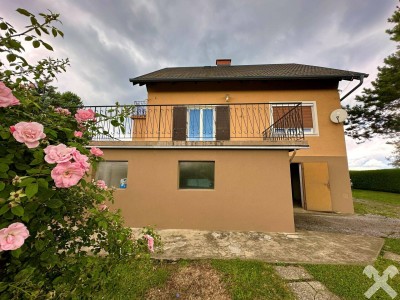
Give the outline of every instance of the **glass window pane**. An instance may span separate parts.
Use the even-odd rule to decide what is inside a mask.
[[[201,162],[179,161],[179,189],[214,189],[214,176],[215,162]]]
[[[98,180],[104,180],[108,187],[126,188],[127,181],[128,161],[107,161],[105,162],[100,162],[97,169],[95,179]]]

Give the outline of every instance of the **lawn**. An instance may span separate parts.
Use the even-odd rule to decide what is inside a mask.
[[[184,260],[176,262],[166,262],[151,260],[126,259],[111,267],[105,276],[109,279],[93,290],[91,299],[146,299],[150,300],[185,299],[217,299],[224,300],[235,299],[239,300],[250,299],[284,299],[293,300],[294,296],[286,285],[283,279],[276,275],[272,265],[263,262],[236,260],[210,260],[192,261]],[[71,282],[71,284],[61,287],[64,292],[73,290],[75,282]],[[97,261],[98,266],[104,266],[108,261],[99,257]],[[62,291],[58,291],[58,295],[62,295]]]
[[[106,276],[108,280],[93,290],[92,299],[146,299],[150,300],[177,299],[272,299],[294,299],[293,295],[283,279],[276,274],[272,264],[256,261],[238,260],[207,260],[195,261],[183,260],[176,262],[170,262],[141,259],[142,260],[129,259],[121,261],[109,268]],[[365,266],[343,265],[304,265],[308,272],[313,275],[314,279],[321,282],[333,293],[344,299],[366,299],[364,294],[375,281],[362,274]],[[355,211],[360,214],[375,214],[400,218],[400,194],[358,190],[353,190],[353,196],[355,200]],[[381,254],[373,265],[381,274],[388,266],[393,265],[400,270],[400,264],[383,258]],[[400,239],[386,239],[384,250],[400,254]],[[389,280],[388,284],[400,295],[400,274]],[[389,299],[388,295],[380,289],[371,299]],[[98,258],[98,265],[108,263],[104,259]],[[64,288],[69,291],[74,288],[72,283]]]
[[[360,190],[353,190],[354,207],[356,214],[372,214],[395,218],[400,218],[400,194],[374,191]]]
[[[315,279],[323,283],[332,292],[344,299],[354,300],[359,299],[366,299],[364,293],[370,288],[374,281],[363,274],[364,266],[336,265],[306,265],[304,266]],[[393,261],[387,260],[379,256],[374,265],[381,275],[384,270],[391,265],[395,266],[400,271],[400,264]],[[400,254],[400,239],[386,239],[384,250],[390,251]],[[388,284],[400,295],[400,274],[388,280]],[[380,288],[370,299],[392,299]]]

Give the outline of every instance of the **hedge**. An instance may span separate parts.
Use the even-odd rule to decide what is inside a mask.
[[[381,170],[353,171],[350,171],[350,177],[352,181],[354,189],[358,189],[380,191],[398,193],[400,193],[400,169],[383,169]]]

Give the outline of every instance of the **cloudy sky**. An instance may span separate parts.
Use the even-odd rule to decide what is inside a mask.
[[[107,0],[74,0],[64,1],[44,0],[40,1],[2,0],[0,15],[20,29],[27,25],[25,17],[15,12],[20,6],[34,13],[44,12],[48,9],[61,14],[62,24],[60,28],[65,34],[64,39],[44,39],[55,48],[54,53],[41,51],[34,54],[27,47],[28,55],[33,61],[41,55],[70,59],[72,65],[65,74],[59,76],[56,85],[60,91],[72,91],[80,96],[87,105],[107,105],[115,102],[126,103],[146,99],[145,87],[132,86],[127,79],[166,67],[215,65],[215,58],[231,58],[234,64],[300,63],[370,73],[364,86],[369,86],[384,58],[395,51],[395,43],[390,41],[385,31],[389,26],[387,19],[394,11],[398,1],[392,0],[203,0]],[[359,145],[352,140],[347,141],[350,169],[373,169],[390,167],[386,157],[391,154],[392,147],[380,138]],[[339,86],[343,93],[348,92],[357,82],[344,82]],[[343,103],[354,105],[355,92]]]

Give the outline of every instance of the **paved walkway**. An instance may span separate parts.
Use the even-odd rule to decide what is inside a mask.
[[[367,215],[363,216],[359,215],[341,215],[329,213],[323,213],[307,212],[296,208],[295,215],[294,214],[296,230],[300,231],[304,230],[309,231],[318,231],[351,234],[380,237],[400,238],[400,219],[390,218],[382,216],[372,215]]]
[[[363,265],[373,263],[380,251],[384,241],[380,238],[322,232],[316,232],[306,231],[288,234],[282,233],[236,232],[212,231],[184,230],[158,230],[164,245],[164,253],[154,255],[155,258],[172,260],[183,259],[203,259],[207,258],[228,259],[238,258],[245,259],[251,259],[269,262],[296,263],[341,264],[359,264]]]
[[[281,276],[287,283],[289,287],[293,292],[298,300],[340,300],[340,298],[329,291],[321,282],[314,280],[312,276],[302,267],[298,266],[275,266],[275,269],[279,276]]]

